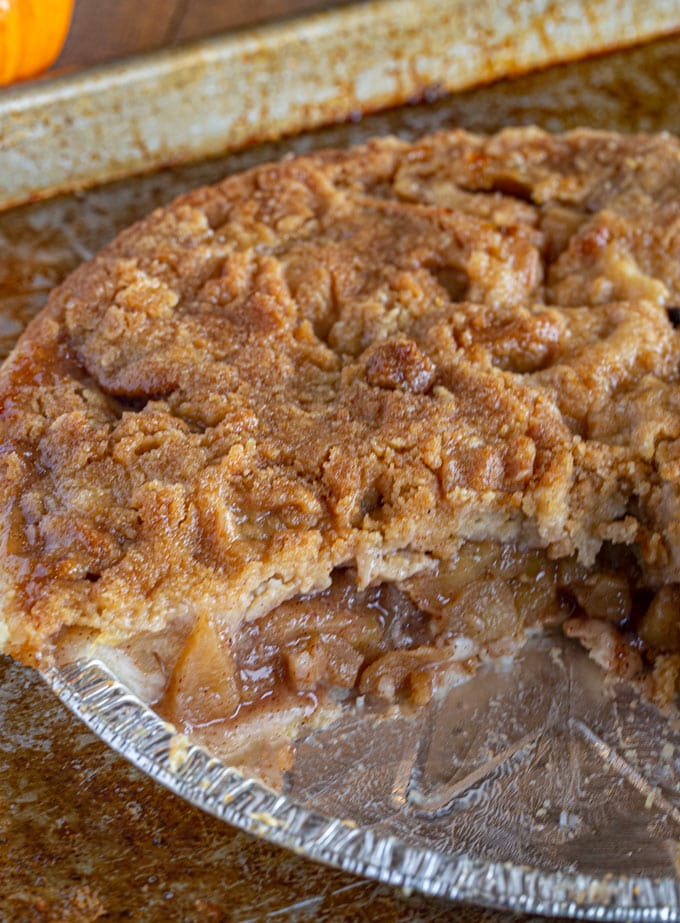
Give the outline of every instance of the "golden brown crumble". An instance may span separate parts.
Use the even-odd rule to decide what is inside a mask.
[[[0,373],[3,607],[0,629],[5,650],[29,662],[49,662],[55,640],[71,626],[99,644],[120,644],[141,633],[172,631],[198,645],[190,626],[207,625],[227,651],[244,619],[257,621],[295,595],[326,592],[334,572],[352,567],[360,589],[397,581],[413,599],[417,581],[455,559],[463,543],[495,542],[544,551],[543,561],[566,559],[587,570],[569,588],[569,614],[592,613],[617,626],[653,605],[665,614],[680,585],[680,338],[671,321],[680,297],[680,143],[670,136],[623,136],[585,130],[552,136],[535,129],[511,129],[490,138],[446,131],[409,144],[390,137],[346,152],[331,151],[267,165],[188,194],[129,229],[52,293],[48,306],[28,329]],[[586,584],[611,546],[623,546],[636,576],[628,590],[619,588],[617,619],[598,611],[603,588]],[[291,653],[289,669],[293,677],[320,666]],[[337,662],[356,679],[359,657],[346,650]]]

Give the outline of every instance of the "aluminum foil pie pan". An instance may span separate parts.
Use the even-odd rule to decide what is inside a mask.
[[[413,715],[385,715],[366,709],[348,708],[334,725],[302,736],[295,742],[293,767],[276,786],[262,784],[254,766],[230,766],[176,732],[96,661],[81,661],[46,673],[46,679],[62,701],[108,744],[149,775],[191,803],[255,835],[319,861],[423,894],[517,911],[595,920],[680,921],[680,723],[658,712],[625,683],[609,680],[576,645],[559,637],[534,638],[514,660],[485,666],[470,680]]]

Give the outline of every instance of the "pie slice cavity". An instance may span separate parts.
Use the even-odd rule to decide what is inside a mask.
[[[55,290],[0,372],[0,494],[3,516],[1,641],[4,651],[41,668],[79,656],[101,656],[142,696],[181,728],[222,727],[227,735],[316,720],[344,694],[418,706],[447,682],[470,675],[482,660],[513,653],[531,631],[560,623],[608,669],[636,680],[662,706],[671,703],[680,669],[680,332],[680,144],[671,136],[621,136],[587,130],[552,136],[536,129],[510,129],[489,138],[451,130],[408,143],[392,138],[266,165],[182,197],[126,231]]]

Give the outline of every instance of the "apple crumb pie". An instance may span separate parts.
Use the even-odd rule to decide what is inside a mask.
[[[440,686],[471,674],[483,660],[512,654],[530,633],[555,624],[584,644],[606,669],[636,681],[661,705],[671,704],[680,675],[680,330],[680,142],[669,136],[624,136],[586,130],[554,136],[535,129],[510,129],[489,138],[451,130],[408,143],[393,138],[269,164],[184,196],[126,231],[55,290],[0,372],[2,532],[0,641],[5,652],[42,667],[79,656],[98,656],[178,728],[217,726],[238,737],[251,728],[314,721],[332,701],[367,696],[408,708],[425,703]]]

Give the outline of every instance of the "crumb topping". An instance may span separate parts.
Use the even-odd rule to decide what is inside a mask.
[[[356,566],[361,586],[411,576],[454,554],[463,541],[516,542],[591,565],[604,541],[635,547],[649,586],[680,582],[680,345],[674,318],[680,299],[680,144],[669,136],[620,136],[586,130],[553,136],[534,129],[511,129],[490,138],[446,131],[410,144],[394,139],[269,164],[188,194],[126,231],[55,290],[0,372],[0,499],[4,525],[1,572],[4,649],[29,661],[68,625],[90,629],[107,643],[204,615],[217,620],[225,637],[245,618],[255,619],[295,594],[324,590],[335,567]]]

